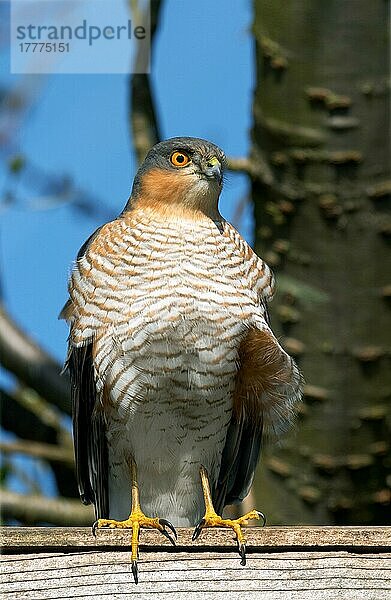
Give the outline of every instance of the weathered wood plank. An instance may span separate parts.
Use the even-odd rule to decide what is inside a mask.
[[[306,527],[250,527],[245,530],[249,549],[308,548],[331,548],[342,547],[391,549],[391,527]],[[98,530],[96,538],[92,537],[91,528],[31,527],[2,527],[0,531],[0,544],[5,552],[26,548],[36,549],[40,547],[48,548],[88,548],[120,546],[129,546],[130,532],[118,530]],[[232,532],[226,529],[209,529],[203,532],[200,538],[195,542],[191,541],[192,529],[178,528],[178,548],[225,547],[233,547]],[[143,545],[172,548],[170,543],[156,531],[142,530],[140,540]]]
[[[2,545],[0,597],[4,600],[50,600],[92,598],[96,600],[123,599],[135,593],[139,599],[163,600],[173,596],[177,600],[258,600],[391,600],[391,527],[306,527],[284,528],[248,528],[248,561],[246,567],[241,567],[232,538],[232,532],[224,529],[206,531],[196,544],[191,541],[191,530],[179,529],[179,547],[164,546],[165,540],[152,531],[144,532],[139,565],[139,586],[134,585],[130,563],[129,532],[113,531],[100,531],[95,541],[88,528],[4,528],[0,530]]]
[[[259,598],[263,600],[385,600],[391,597],[390,573],[391,569],[391,555],[373,554],[356,555],[344,551],[339,553],[317,552],[290,552],[275,554],[261,553],[250,556],[246,567],[241,567],[238,558],[225,553],[182,553],[172,554],[164,552],[144,553],[140,561],[140,582],[137,588],[133,582],[128,551],[93,551],[77,553],[49,553],[41,555],[10,555],[3,563],[3,583],[0,589],[1,597],[5,600],[39,599],[52,600],[63,598],[123,598],[135,593],[141,598],[152,598],[158,600],[172,596],[179,600],[197,600],[201,598],[215,600],[231,600]]]

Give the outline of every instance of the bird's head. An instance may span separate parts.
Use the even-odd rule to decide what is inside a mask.
[[[226,160],[224,153],[219,147],[203,139],[187,137],[176,137],[157,144],[150,150],[136,175],[128,208],[136,207],[150,208],[158,212],[168,214],[183,211],[191,211],[200,212],[215,218],[218,214],[218,200],[221,191]]]

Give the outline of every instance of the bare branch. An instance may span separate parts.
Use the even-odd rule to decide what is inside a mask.
[[[0,413],[2,417],[2,426],[24,440],[28,440],[27,445],[33,442],[43,442],[60,448],[65,447],[72,448],[71,433],[63,427],[61,418],[56,409],[51,407],[48,402],[39,397],[31,388],[19,388],[11,394],[0,391]],[[78,497],[78,493],[74,469],[74,464],[48,460],[55,477],[59,493],[68,497]]]
[[[25,524],[48,523],[55,525],[68,526],[88,526],[93,522],[94,518],[93,510],[92,506],[84,507],[79,500],[65,499],[57,499],[49,498],[39,495],[22,495],[2,489],[1,488],[0,505],[0,511],[4,520],[15,519]]]
[[[42,494],[41,483],[37,478],[35,473],[30,469],[27,468],[19,462],[12,460],[12,458],[5,455],[2,459],[2,466],[4,470],[4,476],[5,485],[8,481],[8,478],[11,477],[18,481],[21,486],[31,494]]]
[[[227,168],[231,171],[244,173],[250,175],[253,170],[253,166],[250,159],[246,157],[242,157],[238,158],[228,157],[227,160]]]
[[[252,179],[261,181],[265,186],[272,186],[274,183],[274,176],[267,162],[261,155],[256,157],[228,158],[227,163],[228,169],[234,172],[241,172],[247,174]]]
[[[139,164],[144,159],[149,149],[161,139],[156,112],[150,78],[148,73],[134,73],[130,78],[130,113],[129,117],[133,139],[133,143]],[[151,3],[151,45],[157,27],[162,0],[153,0]],[[136,57],[136,62],[141,60],[142,57]]]
[[[56,442],[62,445],[71,445],[72,441],[70,432],[64,425],[62,413],[45,399],[40,396],[35,390],[24,386],[20,386],[13,392],[18,403],[32,413],[41,420],[43,424],[53,428],[56,432]],[[38,437],[37,441],[49,441]],[[27,437],[31,439],[31,434]]]
[[[71,408],[69,379],[67,375],[60,376],[61,366],[22,331],[14,322],[2,306],[0,309],[0,360],[2,365],[14,374],[27,385],[35,390],[43,397],[69,415]]]
[[[2,427],[6,430],[11,431],[21,438],[26,439],[30,439],[36,441],[43,441],[47,443],[55,443],[57,436],[57,432],[55,428],[49,424],[44,422],[35,412],[31,412],[27,406],[20,402],[20,397],[18,393],[7,393],[0,389],[0,412],[2,420]]]
[[[6,453],[21,453],[32,457],[50,461],[51,462],[58,462],[65,463],[72,467],[74,464],[74,455],[71,447],[62,447],[58,445],[35,442],[29,441],[19,440],[6,443],[7,442],[0,442],[0,451]]]
[[[296,184],[294,188],[291,184],[282,184],[276,179],[270,166],[261,153],[259,151],[256,156],[237,158],[227,158],[227,166],[228,170],[248,175],[253,182],[260,182],[263,187],[271,189],[276,194],[284,197],[293,201],[303,198],[310,192],[309,186]],[[311,192],[315,194],[315,189]]]

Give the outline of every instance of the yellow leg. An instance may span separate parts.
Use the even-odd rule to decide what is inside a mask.
[[[141,509],[140,503],[138,482],[137,481],[137,469],[135,461],[132,458],[130,467],[131,469],[131,499],[132,505],[131,512],[127,520],[119,521],[112,519],[98,519],[93,525],[92,530],[95,537],[98,528],[107,528],[132,529],[131,554],[131,563],[133,576],[136,584],[138,583],[138,570],[137,563],[139,552],[139,536],[140,528],[154,528],[158,530],[174,545],[177,538],[176,530],[171,523],[165,519],[159,518],[150,518],[145,516]],[[175,540],[166,528],[166,527],[174,534]]]
[[[200,472],[201,480],[205,504],[205,514],[202,520],[197,524],[192,537],[193,541],[197,539],[204,528],[213,527],[228,527],[233,529],[235,533],[238,546],[238,550],[241,557],[241,565],[246,565],[246,542],[241,527],[247,525],[249,520],[258,519],[262,519],[265,526],[266,518],[260,511],[252,510],[241,517],[237,519],[224,519],[216,513],[213,505],[208,476],[206,469],[201,465]]]

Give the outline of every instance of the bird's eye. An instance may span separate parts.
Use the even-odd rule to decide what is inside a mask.
[[[191,161],[190,157],[185,153],[184,152],[176,151],[171,155],[170,160],[173,165],[177,167],[183,167],[189,164]]]

